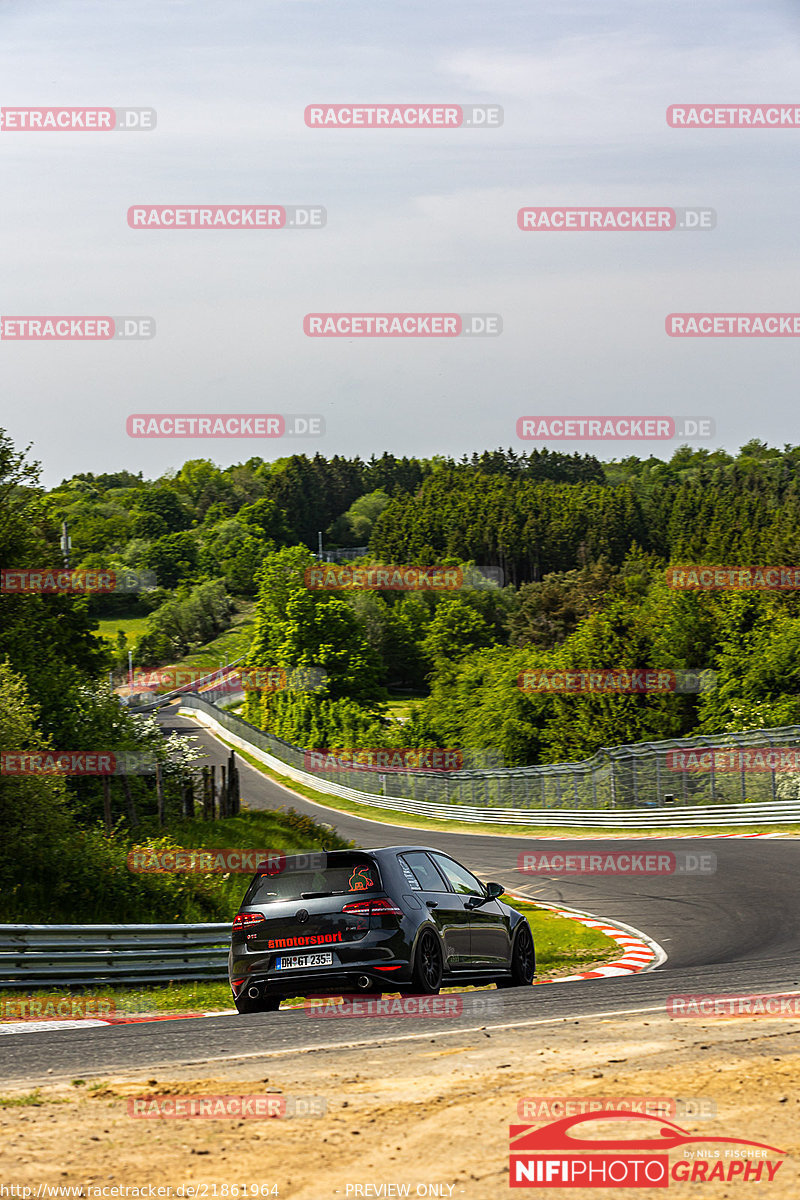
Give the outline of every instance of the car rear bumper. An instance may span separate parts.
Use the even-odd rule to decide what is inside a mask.
[[[409,963],[388,964],[398,969],[386,970],[376,970],[376,963],[372,960],[361,963],[349,963],[345,966],[337,965],[326,968],[279,971],[251,971],[234,991],[236,995],[247,994],[249,988],[257,986],[260,995],[305,996],[340,994],[344,991],[349,994],[367,993],[371,990],[395,991],[411,983],[411,974]],[[358,984],[365,978],[371,982],[369,988]]]

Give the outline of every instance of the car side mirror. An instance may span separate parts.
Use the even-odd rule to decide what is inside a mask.
[[[499,897],[505,890],[503,886],[497,883],[489,883],[484,885],[486,890],[483,896],[471,896],[467,903],[467,907],[472,908],[477,908]]]

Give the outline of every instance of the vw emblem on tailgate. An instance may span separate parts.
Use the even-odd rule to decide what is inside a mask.
[[[300,909],[296,914],[296,918],[299,923],[304,923],[308,920],[309,916],[308,910],[304,909]]]

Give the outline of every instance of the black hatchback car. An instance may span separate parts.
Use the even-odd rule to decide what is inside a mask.
[[[532,984],[536,952],[527,918],[497,898],[505,891],[500,883],[483,883],[461,864],[441,851],[419,846],[398,846],[378,849],[322,852],[285,858],[278,869],[268,861],[260,865],[234,920],[229,958],[229,979],[238,1012],[275,1011],[283,998],[313,994],[403,992],[434,995],[443,986],[496,983],[499,988]]]

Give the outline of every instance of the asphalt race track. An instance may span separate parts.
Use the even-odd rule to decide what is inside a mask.
[[[513,891],[546,901],[563,903],[632,925],[657,941],[669,955],[666,964],[649,973],[503,991],[503,1014],[460,1018],[447,1022],[456,1037],[478,1027],[513,1027],[542,1038],[545,1026],[578,1017],[664,1011],[664,1000],[671,995],[707,991],[725,994],[800,990],[800,840],[680,839],[674,849],[717,854],[717,872],[711,875],[646,877],[578,876],[561,879],[523,874],[516,869],[519,852],[537,849],[553,853],[563,847],[555,840],[425,831],[371,821],[325,809],[281,788],[239,759],[243,799],[251,809],[290,806],[335,825],[341,834],[361,845],[430,844],[451,853],[485,880],[497,880]],[[28,1033],[0,1038],[1,1077],[37,1085],[74,1077],[217,1061],[242,1061],[266,1054],[296,1053],[320,1047],[426,1040],[443,1034],[440,1021],[417,1018],[412,1035],[401,1018],[373,1018],[366,1038],[354,1021],[310,1021],[304,1011],[217,1017]],[[193,722],[176,716],[173,708],[161,716],[164,728],[191,731],[208,750],[211,761],[223,763],[228,750]],[[665,847],[668,842],[602,840],[603,850]],[[598,848],[597,841],[569,839],[571,852]]]

